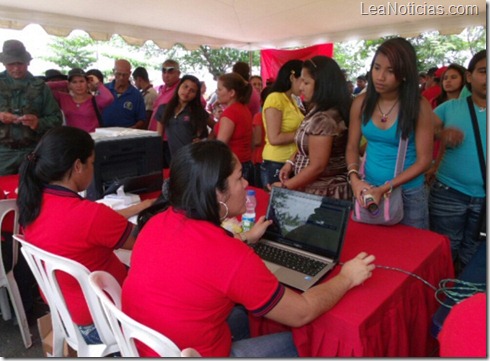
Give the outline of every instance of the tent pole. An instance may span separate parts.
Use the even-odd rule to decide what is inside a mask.
[[[253,51],[249,50],[249,64],[250,70],[252,73],[253,57]],[[251,73],[250,75],[252,75]]]

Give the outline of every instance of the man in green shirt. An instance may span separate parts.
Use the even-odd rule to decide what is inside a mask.
[[[25,156],[32,151],[43,134],[51,128],[62,125],[62,117],[60,109],[51,92],[42,79],[35,78],[27,69],[32,58],[22,42],[13,39],[4,41],[0,61],[5,66],[6,70],[0,73],[0,175],[16,174]]]

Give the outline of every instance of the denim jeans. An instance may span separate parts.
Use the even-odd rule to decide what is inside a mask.
[[[102,344],[102,341],[94,324],[90,324],[92,325],[82,326],[78,326],[78,328],[82,336],[87,344],[91,345],[98,344]]]
[[[249,358],[254,357],[297,357],[298,355],[295,345],[294,345],[291,332],[285,332],[250,338],[248,314],[245,308],[240,305],[235,306],[227,320],[229,326],[232,333],[233,344],[231,348],[230,357],[245,357]]]
[[[431,188],[429,198],[430,220],[430,230],[443,234],[449,237],[451,244],[452,256],[455,261],[458,257],[463,267],[467,264],[476,251],[478,246],[479,226],[479,216],[484,204],[484,198],[475,197],[471,197],[456,190],[442,183],[436,179]]]
[[[269,184],[271,184],[275,182],[279,182],[279,173],[281,169],[284,165],[284,163],[265,160],[264,160],[260,167],[261,171],[261,179],[262,185],[264,188]]]
[[[401,223],[410,226],[421,229],[429,229],[428,195],[425,185],[422,185],[418,187],[402,190],[403,205],[404,211],[404,216]]]

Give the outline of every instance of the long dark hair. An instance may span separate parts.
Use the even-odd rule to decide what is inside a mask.
[[[442,75],[440,80],[441,88],[441,93],[435,100],[435,102],[437,106],[443,103],[448,100],[448,96],[446,91],[443,86],[444,76],[448,70],[452,69],[458,72],[462,79],[462,83],[460,89],[459,88],[460,92],[466,84],[466,69],[462,66],[458,64],[454,63],[451,63],[447,68]]]
[[[415,129],[420,109],[420,93],[418,79],[419,79],[416,62],[416,54],[414,49],[410,42],[403,38],[398,37],[389,39],[379,46],[373,58],[369,73],[367,93],[362,106],[363,110],[363,123],[366,124],[374,113],[379,96],[375,89],[372,77],[372,72],[376,58],[380,53],[386,56],[393,70],[396,80],[401,83],[398,89],[399,95],[399,108],[397,134],[406,139]]]
[[[172,157],[170,168],[170,176],[167,189],[163,191],[163,195],[149,208],[141,213],[138,219],[138,226],[140,230],[151,216],[164,210],[171,206],[184,212],[188,218],[208,221],[219,226],[221,222],[220,217],[220,207],[217,197],[216,191],[225,192],[228,188],[227,178],[231,175],[234,169],[236,160],[227,144],[213,139],[208,141],[193,143],[180,148]]]
[[[234,72],[232,73],[228,73],[220,76],[218,81],[221,81],[224,87],[229,90],[235,90],[236,94],[236,99],[239,103],[246,104],[248,103],[252,94],[253,89],[249,82],[244,79],[240,74]]]
[[[163,123],[167,127],[171,118],[172,118],[179,103],[179,97],[178,93],[180,88],[185,81],[188,80],[192,82],[197,86],[197,90],[195,98],[188,103],[187,106],[190,111],[190,123],[193,129],[193,133],[199,137],[205,132],[209,115],[204,108],[201,102],[201,84],[198,78],[192,75],[184,75],[181,79],[173,96],[166,106],[162,118]]]
[[[66,126],[61,126],[49,130],[41,139],[34,150],[29,154],[20,166],[17,204],[19,208],[19,225],[26,226],[31,223],[38,217],[41,210],[41,205],[43,190],[44,186],[52,182],[61,180],[73,170],[74,163],[78,158],[84,164],[94,151],[94,142],[91,136],[83,130],[77,128]]]
[[[303,69],[307,70],[315,82],[313,96],[310,102],[309,106],[315,113],[328,110],[333,108],[338,110],[343,120],[348,124],[350,108],[352,100],[351,95],[347,87],[347,83],[345,77],[336,61],[326,56],[316,56],[303,62]]]
[[[303,65],[303,61],[294,59],[289,61],[282,65],[278,72],[276,79],[271,87],[271,92],[286,92],[291,89],[292,83],[290,77],[292,73],[296,79],[301,76],[301,69]]]

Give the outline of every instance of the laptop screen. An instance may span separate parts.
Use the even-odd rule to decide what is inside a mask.
[[[268,228],[263,238],[297,248],[336,260],[339,258],[352,205],[349,201],[335,199],[291,190],[283,188],[273,187],[267,212],[267,218],[274,222]]]

